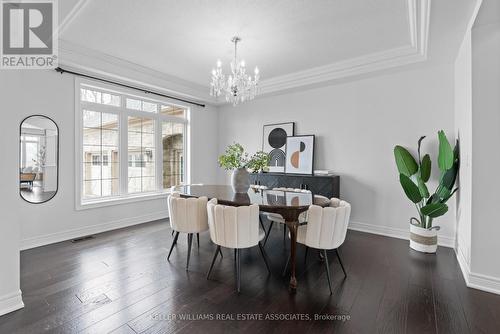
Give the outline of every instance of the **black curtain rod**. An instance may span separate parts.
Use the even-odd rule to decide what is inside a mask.
[[[141,91],[147,94],[152,94],[163,97],[179,101],[202,107],[205,107],[205,104],[200,103],[193,101],[171,96],[156,92],[147,90],[140,88],[113,81],[76,72],[64,69],[60,67],[54,69],[61,74],[67,73],[87,78],[97,80],[108,83],[136,90]]]

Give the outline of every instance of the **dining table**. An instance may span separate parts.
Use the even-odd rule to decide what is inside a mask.
[[[181,197],[200,197],[205,196],[209,199],[217,199],[218,204],[230,206],[245,206],[257,204],[261,212],[273,213],[281,215],[290,232],[290,280],[289,285],[290,291],[295,292],[297,288],[296,269],[296,257],[297,231],[299,224],[299,216],[302,212],[307,211],[310,205],[314,204],[322,207],[326,207],[330,205],[330,200],[326,197],[314,194],[307,191],[293,191],[266,189],[265,187],[255,186],[250,188],[247,193],[236,193],[230,185],[181,185],[172,187],[172,191],[178,192]]]

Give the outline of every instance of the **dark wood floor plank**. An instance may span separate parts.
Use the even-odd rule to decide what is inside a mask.
[[[418,334],[437,333],[433,294],[431,289],[428,289],[420,285],[413,284],[409,284],[407,312],[406,331],[409,334]]]

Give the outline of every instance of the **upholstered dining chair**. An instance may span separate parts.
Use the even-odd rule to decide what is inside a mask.
[[[208,201],[208,197],[192,198],[181,198],[179,193],[174,192],[167,198],[168,204],[170,225],[175,234],[168,254],[167,261],[169,259],[174,247],[176,244],[180,233],[187,233],[188,239],[188,249],[186,269],[187,271],[189,266],[193,234],[196,233],[198,237],[200,233],[208,230],[208,222],[206,206]],[[199,236],[198,238],[198,246],[199,244]]]
[[[331,281],[329,265],[327,254],[327,250],[334,250],[338,259],[345,277],[348,277],[339,253],[338,249],[345,241],[347,229],[350,217],[351,205],[347,202],[334,198],[330,199],[330,206],[325,208],[315,205],[311,205],[307,212],[307,224],[299,226],[297,232],[297,242],[306,246],[317,249],[322,251],[324,257],[324,261],[330,292],[332,295]],[[285,273],[291,258],[289,256],[283,273]]]
[[[266,253],[260,241],[265,237],[265,232],[259,228],[259,209],[258,205],[242,206],[237,207],[218,205],[216,199],[212,199],[207,203],[208,222],[211,239],[213,243],[217,245],[210,268],[207,274],[207,279],[209,279],[215,262],[222,247],[230,248],[234,249],[235,263],[236,284],[238,293],[240,292],[241,270],[241,266],[240,253],[242,249],[253,247],[258,245],[268,271],[270,274],[270,269]]]
[[[204,185],[202,183],[192,184],[184,184],[180,183],[182,184],[177,184],[170,187],[170,192],[173,193],[178,193],[178,190],[177,192],[176,187],[183,186],[200,186]],[[197,233],[197,244],[199,248],[199,233]],[[176,231],[172,230],[171,235],[174,236],[175,232]]]
[[[263,221],[268,221],[269,223],[268,230],[267,230],[263,244],[265,246],[269,237],[272,227],[274,223],[282,224],[283,228],[283,241],[285,241],[287,228],[285,224],[285,220],[280,214],[274,213],[261,212],[260,215],[261,223],[264,229]],[[311,191],[306,189],[292,188],[279,187],[271,189],[274,191],[299,192],[297,193],[311,193]],[[299,216],[299,222],[305,219],[304,213]]]

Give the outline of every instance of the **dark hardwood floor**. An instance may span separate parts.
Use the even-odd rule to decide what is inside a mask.
[[[232,250],[223,249],[224,259],[217,259],[210,281],[205,278],[215,248],[206,233],[201,235],[199,250],[194,241],[189,272],[185,271],[187,237],[182,234],[169,262],[165,259],[172,239],[167,221],[159,221],[97,235],[92,239],[76,243],[64,242],[21,252],[21,287],[26,308],[0,317],[0,333],[207,333],[390,333],[500,333],[500,296],[466,288],[452,249],[440,247],[436,255],[425,255],[409,250],[407,241],[351,231],[340,251],[349,276],[345,280],[333,252],[329,257],[332,274],[333,295],[329,294],[325,270],[316,252],[309,251],[307,264],[304,260],[304,247],[298,247],[298,290],[296,294],[288,293],[288,278],[281,275],[286,256],[281,234],[274,230],[266,247],[271,262],[272,276],[268,274],[257,247],[242,252],[242,289],[240,294],[235,293]],[[250,320],[237,320],[243,316]],[[264,320],[251,320],[260,317]]]

